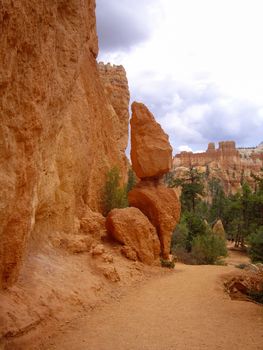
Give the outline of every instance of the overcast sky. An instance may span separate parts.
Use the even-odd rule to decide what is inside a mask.
[[[97,23],[99,38],[100,53],[99,60],[123,65],[127,73],[131,94],[131,100],[145,103],[168,134],[175,153],[188,147],[194,151],[205,150],[209,141],[235,140],[238,146],[254,146],[263,141],[263,46],[262,42],[263,28],[263,0],[258,0],[97,0]]]

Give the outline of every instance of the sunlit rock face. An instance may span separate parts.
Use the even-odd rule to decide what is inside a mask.
[[[149,181],[141,181],[128,195],[130,205],[140,209],[148,218],[155,227],[160,241],[162,258],[166,259],[169,258],[172,233],[180,218],[180,203],[174,189],[165,187],[162,183],[147,180]]]
[[[146,215],[157,231],[161,247],[161,254],[164,259],[168,259],[170,251],[171,236],[172,232],[179,220],[180,216],[180,204],[176,192],[172,189],[165,187],[162,183],[162,176],[170,170],[172,158],[172,149],[168,137],[164,132],[159,124],[155,121],[154,117],[144,104],[133,102],[132,107],[131,132],[131,157],[133,169],[141,180],[128,195],[129,205],[140,209]]]
[[[100,210],[101,190],[105,180],[105,175],[112,166],[118,165],[122,174],[126,174],[127,115],[129,95],[126,81],[122,89],[125,95],[119,109],[115,104],[110,91],[101,79],[96,60],[98,49],[94,0],[65,0],[46,2],[34,0],[12,2],[8,1],[1,4],[0,9],[1,34],[0,75],[0,186],[1,190],[0,205],[0,286],[5,287],[11,284],[16,280],[25,255],[26,248],[32,236],[36,242],[41,242],[48,232],[56,231],[71,232],[76,231],[75,219],[84,216],[83,212],[87,206],[93,210]],[[117,75],[125,81],[125,72],[116,70]]]
[[[164,133],[160,125],[155,120],[152,114],[144,104],[135,102],[132,105],[131,132],[131,158],[133,169],[138,177],[142,179],[145,178],[157,178],[168,172],[172,165],[172,148],[169,142],[168,135]]]
[[[125,246],[133,250],[137,259],[146,264],[151,265],[158,261],[160,253],[160,244],[156,230],[145,215],[138,209],[130,207],[131,208],[117,209],[113,209],[107,217],[106,226],[110,236]]]
[[[119,127],[118,129],[119,133],[117,141],[119,146],[124,150],[126,149],[128,141],[128,133],[129,111],[129,106],[130,96],[127,77],[126,76],[126,72],[123,66],[119,65],[104,64],[101,61],[98,65],[99,73],[108,98],[116,113],[118,117],[119,121]]]

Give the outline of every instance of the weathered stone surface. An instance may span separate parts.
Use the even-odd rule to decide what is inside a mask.
[[[99,244],[97,245],[91,250],[91,254],[94,256],[100,256],[104,254],[105,252],[105,248],[103,244]]]
[[[132,208],[116,209],[112,210],[107,217],[106,225],[109,235],[119,242],[129,247],[136,252],[138,259],[143,262],[150,265],[159,257],[160,251],[160,243],[155,229],[145,215],[140,210],[130,207]]]
[[[106,236],[106,228],[105,224],[106,220],[104,216],[102,214],[93,211],[88,207],[87,206],[83,216],[80,220],[80,232],[90,235],[95,238],[97,239],[101,239],[105,234]]]
[[[17,278],[27,244],[32,234],[38,237],[37,241],[51,231],[76,232],[75,218],[81,218],[83,209],[87,205],[93,210],[100,210],[100,195],[107,171],[117,163],[122,174],[127,174],[126,164],[124,138],[120,146],[116,140],[121,139],[120,119],[105,92],[95,59],[98,51],[94,0],[66,0],[46,2],[34,0],[12,2],[6,1],[0,5],[0,29],[1,33],[0,52],[0,185],[1,192],[0,203],[0,287],[12,284]]]
[[[141,103],[134,102],[132,105],[131,132],[131,158],[133,170],[139,178],[154,178],[159,177],[169,171],[172,165],[172,148],[169,142],[168,136],[164,132],[159,124],[155,121],[154,117],[147,107]]]
[[[121,280],[120,277],[120,276],[116,268],[117,267],[115,267],[111,265],[107,265],[109,266],[105,266],[101,267],[101,270],[103,274],[109,281],[114,282],[119,282]]]
[[[148,181],[142,181],[128,194],[129,204],[141,210],[148,218],[156,229],[158,234],[161,245],[161,250],[164,260],[169,258],[171,240],[172,232],[179,220],[180,216],[180,203],[175,191],[171,188],[168,188],[158,182]]]
[[[128,141],[128,132],[129,110],[130,95],[129,91],[128,82],[126,75],[126,72],[123,66],[119,65],[103,64],[105,63],[99,62],[98,66],[100,77],[107,95],[118,117],[119,121],[119,133],[117,136],[117,141],[120,147],[124,149],[126,148]]]
[[[128,246],[123,246],[121,249],[121,253],[128,259],[133,261],[137,261],[137,254],[135,250]]]
[[[219,219],[214,225],[212,230],[214,234],[224,239],[226,239],[226,236],[223,224],[221,220]]]
[[[219,143],[219,147],[217,149],[214,143],[209,143],[208,147],[206,152],[198,153],[186,152],[182,152],[174,157],[173,162],[173,171],[176,177],[180,177],[183,171],[192,167],[196,168],[200,172],[206,172],[208,181],[212,179],[217,179],[221,181],[226,194],[234,194],[241,189],[241,183],[245,180],[249,185],[253,187],[255,183],[255,179],[253,178],[253,174],[259,174],[263,166],[263,147],[261,143],[258,147],[250,148],[236,148],[234,141],[224,141]],[[208,182],[206,185],[208,188]]]
[[[70,253],[77,254],[87,252],[89,252],[93,243],[93,242],[92,238],[88,236],[78,235],[66,235],[68,236],[60,239],[58,239],[54,240],[53,243],[54,245],[64,249],[68,251]]]

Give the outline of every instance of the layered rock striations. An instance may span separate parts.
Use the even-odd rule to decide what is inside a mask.
[[[0,63],[0,185],[1,190],[0,205],[0,286],[4,287],[16,281],[29,241],[33,239],[37,244],[45,240],[46,234],[53,231],[78,232],[78,228],[75,223],[83,217],[87,206],[93,210],[100,210],[100,195],[106,172],[113,166],[117,164],[123,174],[126,173],[126,163],[125,150],[127,142],[127,115],[129,95],[126,81],[122,89],[124,96],[119,109],[117,103],[118,97],[111,98],[111,92],[101,77],[96,61],[98,50],[98,44],[96,31],[95,0],[64,0],[49,2],[27,0],[20,2],[3,2],[0,7],[1,44]],[[124,79],[125,71],[116,69],[118,79]]]
[[[235,141],[224,141],[219,143],[219,147],[217,149],[214,143],[209,143],[207,151],[202,153],[182,152],[174,157],[173,162],[173,171],[176,176],[182,176],[185,172],[185,171],[191,167],[195,167],[201,172],[207,174],[207,180],[214,178],[219,179],[222,183],[226,194],[235,194],[241,187],[241,183],[245,181],[253,188],[255,181],[252,175],[256,175],[260,173],[263,166],[263,149],[262,144],[254,148],[236,148]]]

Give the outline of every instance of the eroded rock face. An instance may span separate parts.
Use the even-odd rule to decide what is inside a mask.
[[[106,225],[109,235],[120,243],[121,243],[128,247],[135,252],[139,260],[144,263],[151,265],[159,257],[160,251],[160,245],[157,234],[155,229],[146,216],[138,209],[130,207],[131,208],[117,209],[113,209],[107,217]],[[134,256],[130,250],[128,255],[131,260],[134,260]],[[128,251],[126,248],[124,254]]]
[[[12,2],[8,1],[1,3],[0,10],[1,37],[0,70],[0,184],[1,191],[0,204],[0,287],[12,284],[17,278],[27,244],[31,236],[37,237],[37,242],[50,231],[58,231],[71,232],[75,231],[75,218],[83,217],[83,210],[87,205],[95,211],[100,209],[100,195],[107,171],[117,163],[122,174],[127,174],[124,139],[119,145],[116,140],[121,139],[120,119],[104,90],[95,59],[98,51],[94,0],[64,0],[48,2],[33,0]]]
[[[84,234],[89,235],[99,240],[104,236],[106,235],[106,229],[105,224],[106,220],[104,216],[100,213],[94,212],[88,207],[86,207],[86,209],[82,218],[81,219],[79,225],[80,223],[79,231]]]
[[[182,152],[174,157],[173,162],[173,172],[175,176],[180,178],[180,174],[186,169],[193,167],[199,171],[207,174],[206,178],[207,180],[205,184],[208,189],[208,180],[217,179],[222,183],[224,190],[227,195],[234,194],[241,189],[242,185],[241,185],[244,180],[253,188],[255,184],[254,174],[260,174],[263,166],[263,149],[262,145],[252,148],[236,148],[235,141],[221,141],[217,149],[214,143],[209,143],[207,150],[201,153]]]
[[[159,124],[155,121],[154,117],[144,104],[135,102],[132,105],[131,132],[131,160],[133,169],[138,177],[142,179],[145,178],[157,178],[168,172],[172,165],[172,148],[169,142],[168,136],[164,132]]]
[[[123,66],[119,65],[103,64],[105,63],[99,62],[98,66],[100,77],[107,95],[119,119],[119,133],[117,141],[120,147],[124,149],[126,148],[128,141],[128,133],[129,111],[129,106],[130,96],[127,77],[126,76],[126,72]]]
[[[133,190],[129,192],[128,197],[130,205],[139,209],[146,215],[157,231],[161,246],[161,252],[164,259],[168,259],[169,257],[171,240],[172,232],[179,221],[180,215],[180,203],[174,190],[166,187],[157,181],[141,181]]]

